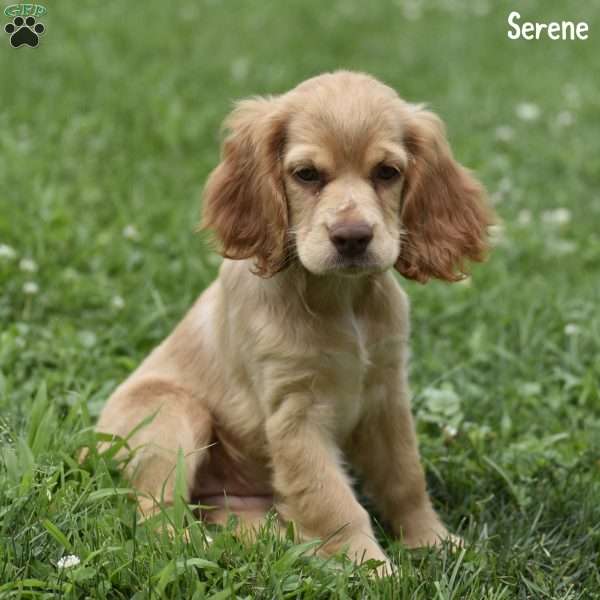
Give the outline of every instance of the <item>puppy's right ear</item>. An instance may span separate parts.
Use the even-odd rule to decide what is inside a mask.
[[[223,125],[228,134],[223,144],[221,162],[210,175],[204,191],[202,227],[213,230],[220,243],[220,250],[224,257],[234,259],[255,258],[255,273],[265,277],[270,276],[282,269],[285,263],[288,218],[281,161],[285,132],[285,114],[276,98],[255,98],[239,102]]]
[[[406,175],[406,180],[401,217],[404,233],[396,269],[407,278],[425,282],[432,277],[451,282],[464,278],[467,261],[480,261],[484,259],[487,249],[487,228],[494,223],[493,211],[486,205],[484,189],[471,173],[455,160],[445,135],[444,125],[437,115],[421,108],[412,111],[406,126],[405,144],[410,154],[410,160]]]

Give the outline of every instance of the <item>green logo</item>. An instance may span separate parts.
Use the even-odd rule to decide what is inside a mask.
[[[45,6],[37,4],[13,4],[5,8],[4,13],[5,15],[10,17],[23,16],[29,16],[38,17],[43,16],[47,14],[47,10]]]

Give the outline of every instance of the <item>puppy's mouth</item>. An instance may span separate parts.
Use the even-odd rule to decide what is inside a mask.
[[[338,254],[328,261],[327,272],[347,276],[354,277],[368,274],[384,270],[379,262],[374,259],[368,252],[358,257],[345,257]]]

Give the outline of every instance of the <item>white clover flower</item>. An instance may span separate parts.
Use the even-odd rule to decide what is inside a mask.
[[[91,331],[81,330],[78,335],[80,341],[83,346],[87,348],[91,348],[96,345],[97,341],[97,337],[95,333]]]
[[[557,114],[556,120],[556,125],[561,128],[572,126],[575,121],[575,118],[572,112],[565,110]]]
[[[123,229],[122,234],[124,238],[135,241],[139,239],[140,235],[139,232],[135,226],[131,224],[129,224]]]
[[[15,250],[12,247],[5,244],[0,244],[0,259],[3,259],[12,260],[16,258],[17,254]]]
[[[489,4],[485,2],[480,2],[476,4],[475,5],[473,11],[476,17],[484,17],[488,15],[490,11],[490,7],[491,8]]]
[[[68,555],[60,558],[57,563],[57,567],[60,569],[66,569],[78,566],[81,562],[80,558],[75,555]]]
[[[574,241],[562,239],[555,239],[547,243],[547,250],[551,255],[558,256],[566,256],[574,253],[578,250],[578,246]]]
[[[536,382],[524,382],[520,387],[521,393],[527,396],[534,396],[539,395],[542,391],[542,387],[540,383]]]
[[[511,126],[507,125],[501,125],[496,128],[495,133],[495,137],[499,140],[505,142],[509,142],[513,140],[515,136],[515,131]]]
[[[116,309],[119,310],[123,309],[125,305],[125,302],[123,298],[119,295],[115,295],[111,300],[111,306]]]
[[[33,273],[37,271],[38,267],[34,260],[27,258],[22,258],[19,263],[19,267],[21,271]]]
[[[39,287],[37,283],[33,281],[29,281],[24,283],[22,289],[24,294],[29,295],[34,295],[38,293],[39,291]]]
[[[246,80],[250,69],[250,63],[248,57],[239,57],[232,62],[230,69],[231,75],[234,81],[238,82],[242,82]]]
[[[488,227],[488,233],[491,246],[496,246],[501,244],[506,241],[505,228],[503,224],[498,223]]]
[[[569,223],[571,220],[571,210],[562,207],[551,210],[545,211],[542,214],[542,221],[547,224],[554,225],[563,225]]]
[[[573,323],[569,323],[565,326],[564,331],[564,333],[568,336],[574,336],[580,333],[580,327],[577,325]]]
[[[67,267],[63,272],[63,278],[66,280],[71,281],[75,280],[79,277],[79,273],[74,269],[71,267]]]
[[[535,121],[539,119],[541,115],[541,110],[539,106],[533,103],[529,102],[522,102],[517,105],[515,109],[516,114],[519,119],[530,122]]]
[[[532,215],[531,211],[527,209],[522,209],[518,214],[517,219],[517,223],[521,226],[526,226],[532,223]]]
[[[490,160],[490,164],[494,169],[498,171],[505,172],[511,170],[511,164],[509,160],[506,155],[500,154],[493,154]]]
[[[497,188],[492,195],[492,201],[496,204],[502,201],[506,195],[510,193],[513,189],[513,182],[509,177],[505,176],[500,179],[498,183]]]
[[[574,106],[579,106],[581,96],[578,88],[573,83],[569,83],[564,86],[563,90],[563,94],[568,103]]]
[[[457,0],[445,0],[439,3],[441,8],[449,12],[454,12],[462,10],[464,8],[463,3]]]
[[[447,440],[448,439],[452,439],[456,438],[458,434],[458,429],[454,426],[449,424],[445,424],[442,429],[443,433]]]
[[[498,186],[498,192],[502,194],[505,194],[510,192],[513,188],[513,184],[512,180],[508,177],[505,176],[499,181]]]
[[[401,7],[404,18],[410,21],[415,21],[419,20],[422,16],[422,6],[421,2],[412,0],[414,1],[402,3]]]

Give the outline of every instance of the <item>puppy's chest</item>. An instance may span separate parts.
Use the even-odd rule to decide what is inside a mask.
[[[341,440],[351,433],[369,406],[383,401],[387,388],[386,375],[394,365],[396,356],[395,344],[389,344],[384,340],[375,338],[363,322],[357,319],[349,320],[343,330],[344,335],[335,336],[335,332],[331,332],[330,343],[323,345],[319,358],[313,382],[313,390],[316,401],[326,403],[326,408],[333,411],[337,437]]]

